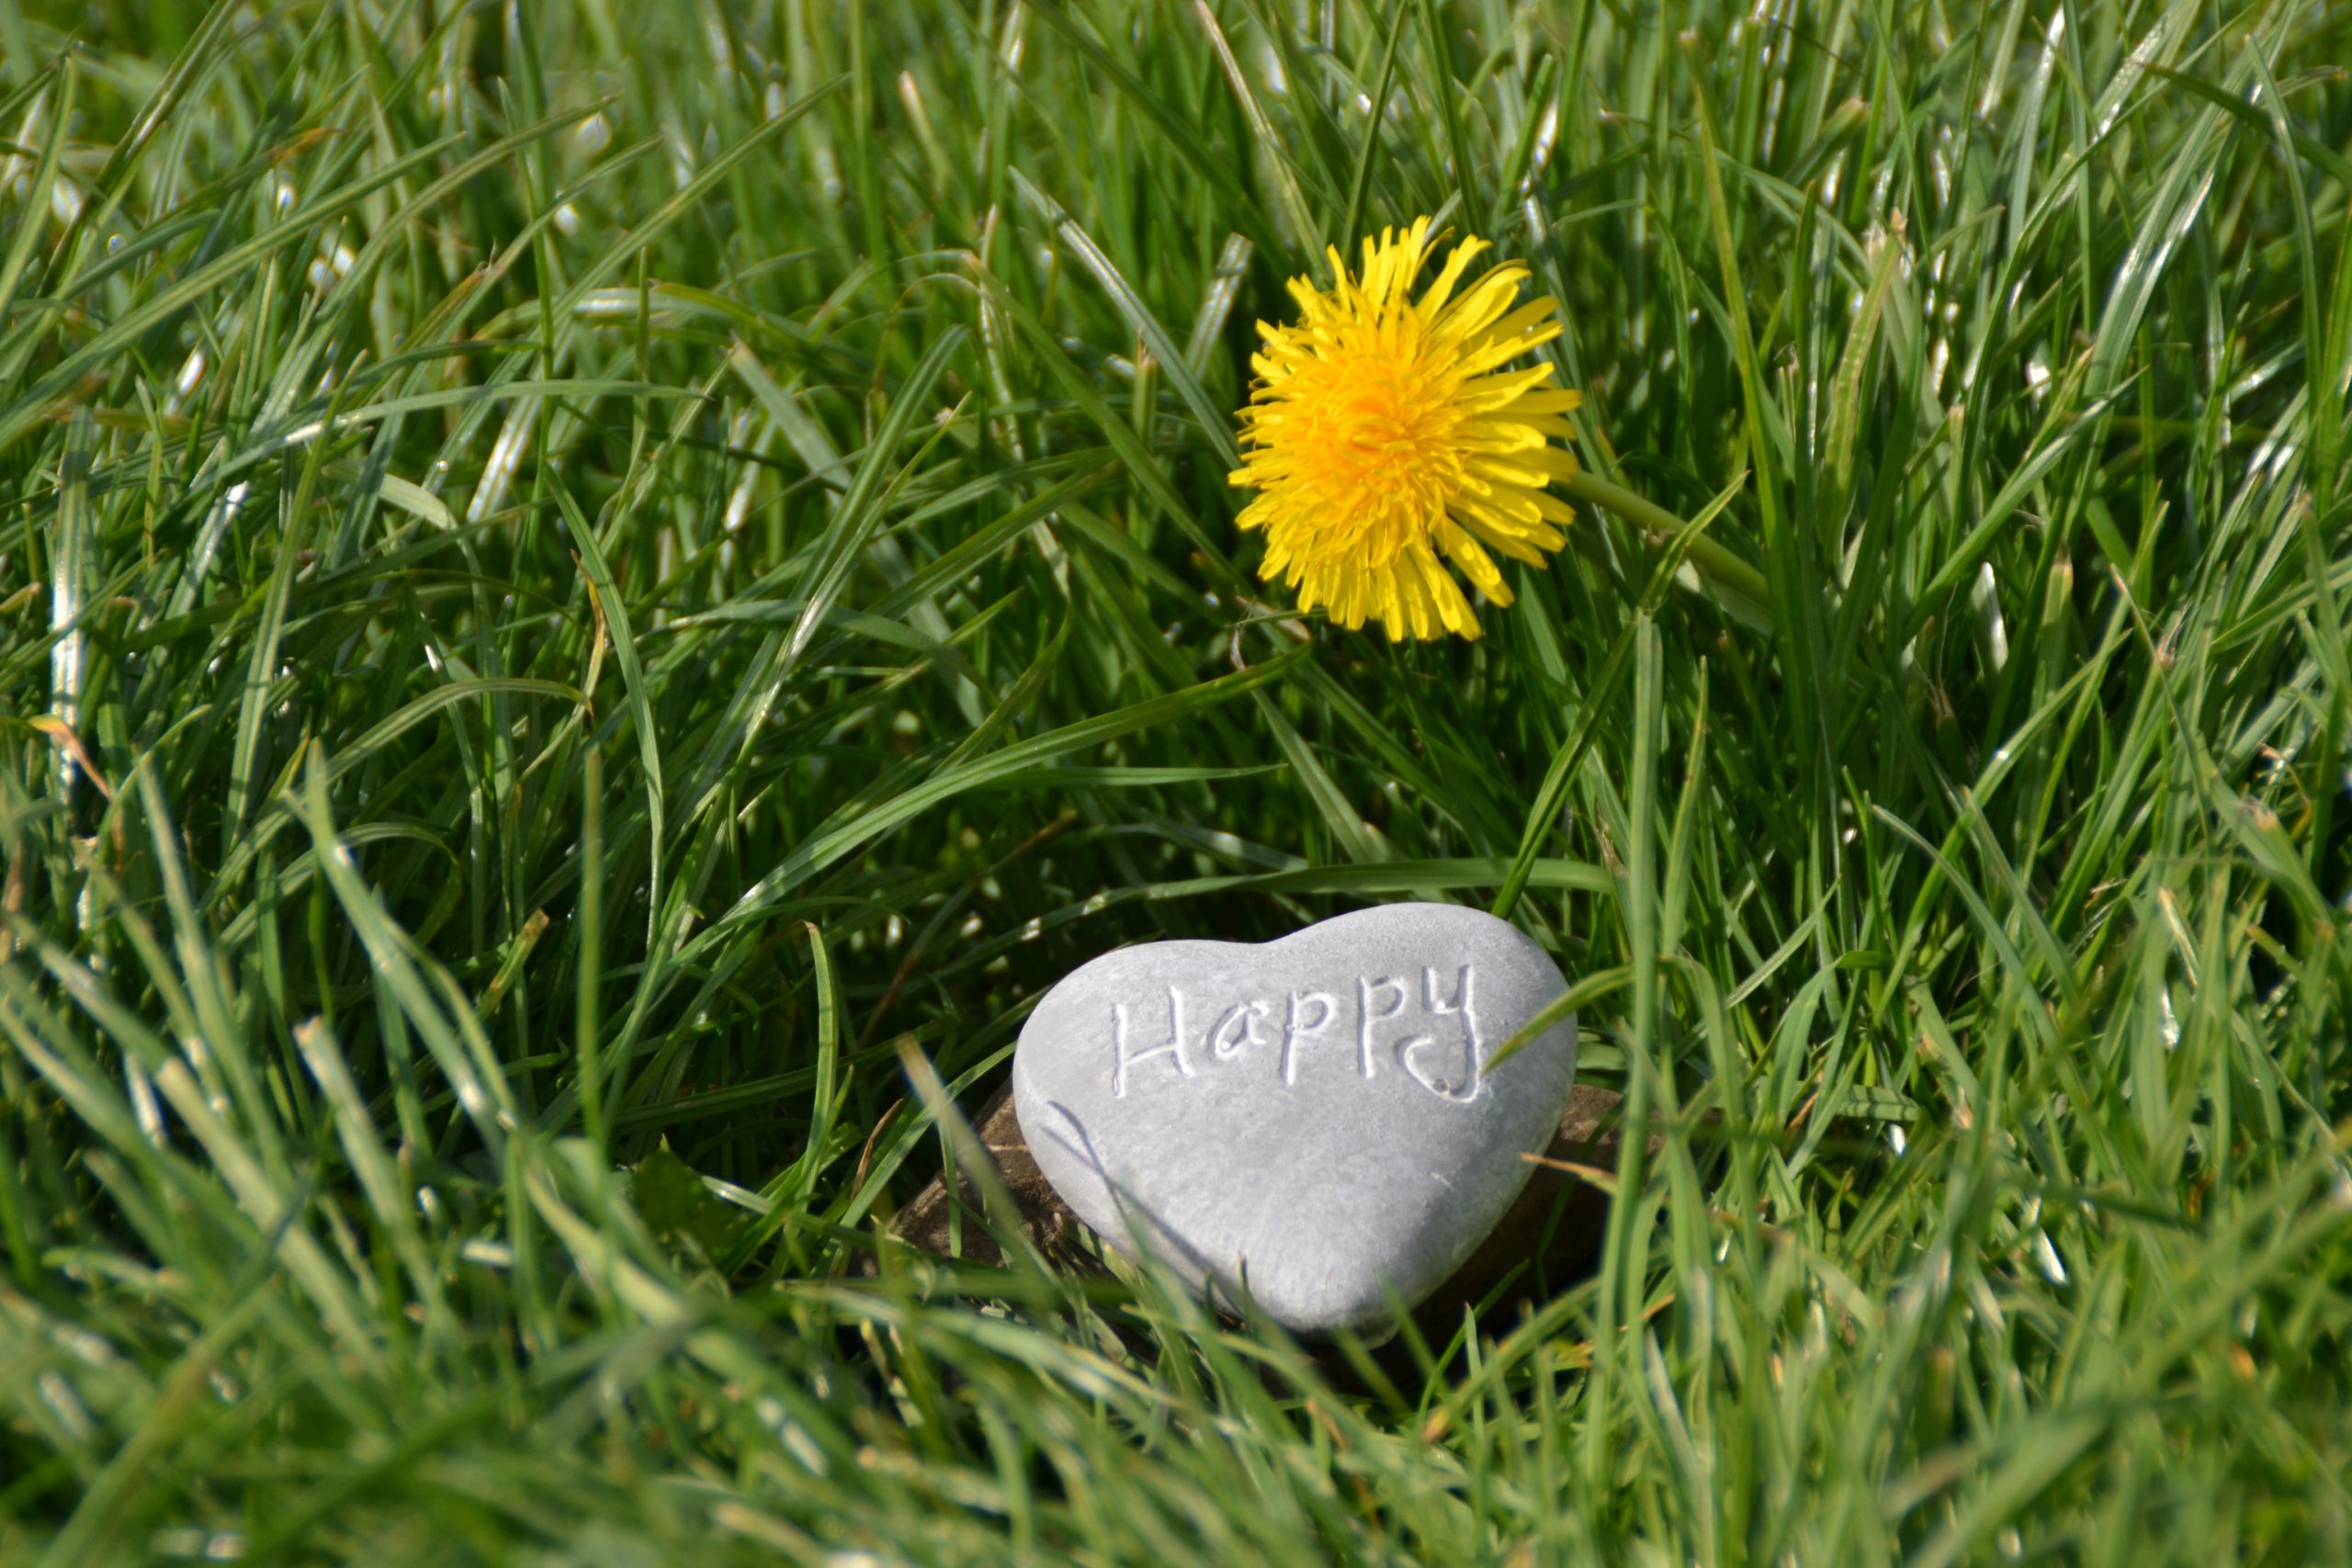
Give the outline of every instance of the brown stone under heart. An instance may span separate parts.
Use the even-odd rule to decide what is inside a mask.
[[[1525,1188],[1480,1247],[1413,1314],[1424,1331],[1450,1336],[1465,1307],[1477,1308],[1503,1287],[1493,1305],[1505,1308],[1583,1278],[1602,1243],[1609,1201],[1601,1189],[1566,1167],[1614,1174],[1620,1157],[1619,1094],[1580,1084],[1571,1090],[1551,1145],[1535,1166]],[[1106,1272],[1099,1259],[1075,1241],[1082,1227],[1045,1179],[1026,1146],[1009,1094],[1001,1094],[974,1123],[977,1136],[997,1168],[1031,1241],[1057,1266],[1080,1272]],[[982,1216],[980,1201],[969,1179],[958,1173],[955,1200],[944,1175],[935,1177],[897,1214],[890,1230],[899,1239],[926,1251],[985,1265],[1001,1265],[1003,1256]]]

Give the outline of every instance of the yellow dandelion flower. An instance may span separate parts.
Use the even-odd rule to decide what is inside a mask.
[[[1393,229],[1363,241],[1362,273],[1351,278],[1337,249],[1329,253],[1337,282],[1328,293],[1297,277],[1288,287],[1302,313],[1296,326],[1258,325],[1265,346],[1251,361],[1256,378],[1240,420],[1245,456],[1229,482],[1258,492],[1238,516],[1239,527],[1264,530],[1268,547],[1260,575],[1295,587],[1302,610],[1322,606],[1351,630],[1378,618],[1393,639],[1480,634],[1474,609],[1440,554],[1497,605],[1513,598],[1489,550],[1538,566],[1563,545],[1571,510],[1545,488],[1578,471],[1572,454],[1549,440],[1572,434],[1561,416],[1580,406],[1579,393],[1552,386],[1553,367],[1502,368],[1561,332],[1554,299],[1512,308],[1529,270],[1516,261],[1495,266],[1456,298],[1455,286],[1486,242],[1466,238],[1417,301],[1408,296],[1430,250],[1427,218],[1399,236]]]

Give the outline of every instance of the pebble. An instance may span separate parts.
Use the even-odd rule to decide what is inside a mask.
[[[1517,1196],[1555,1127],[1572,1084],[1577,1034],[1573,1017],[1554,1025],[1496,1067],[1488,1061],[1511,1034],[1567,988],[1551,957],[1515,927],[1476,909],[1440,904],[1398,904],[1347,913],[1263,944],[1175,940],[1117,950],[1072,971],[1042,999],[1023,1029],[1013,1061],[1014,1108],[1028,1147],[1055,1190],[1085,1224],[1130,1258],[1143,1247],[1230,1311],[1246,1290],[1261,1310],[1297,1333],[1380,1327],[1429,1295],[1479,1245]]]

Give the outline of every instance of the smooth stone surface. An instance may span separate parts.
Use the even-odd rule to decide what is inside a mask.
[[[1487,1059],[1522,1024],[1567,988],[1551,958],[1516,929],[1476,909],[1413,903],[1351,912],[1264,944],[1172,941],[1120,950],[1080,966],[1045,997],[1023,1028],[1012,1083],[1019,1127],[1038,1167],[1072,1213],[1116,1248],[1134,1257],[1138,1240],[1197,1288],[1207,1284],[1229,1305],[1246,1290],[1268,1314],[1300,1333],[1386,1323],[1392,1292],[1409,1309],[1454,1271],[1509,1208],[1554,1134],[1573,1078],[1575,1021],[1555,1024],[1491,1072]]]

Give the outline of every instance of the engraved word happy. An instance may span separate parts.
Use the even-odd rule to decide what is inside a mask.
[[[1464,963],[1453,976],[1450,998],[1438,968],[1423,967],[1417,988],[1406,976],[1358,976],[1350,993],[1339,996],[1320,989],[1290,989],[1283,997],[1238,999],[1216,1011],[1204,1032],[1191,1032],[1212,1010],[1191,1010],[1191,1000],[1179,987],[1167,987],[1164,1035],[1158,1018],[1133,1019],[1125,1002],[1111,1006],[1110,1089],[1124,1099],[1140,1069],[1190,1078],[1203,1061],[1227,1064],[1254,1054],[1264,1057],[1283,1086],[1294,1086],[1319,1057],[1341,1061],[1365,1080],[1395,1069],[1440,1099],[1465,1105],[1476,1098],[1483,1085],[1483,1050],[1475,1013],[1475,967]],[[1413,1017],[1405,1016],[1417,998],[1421,1005]]]

